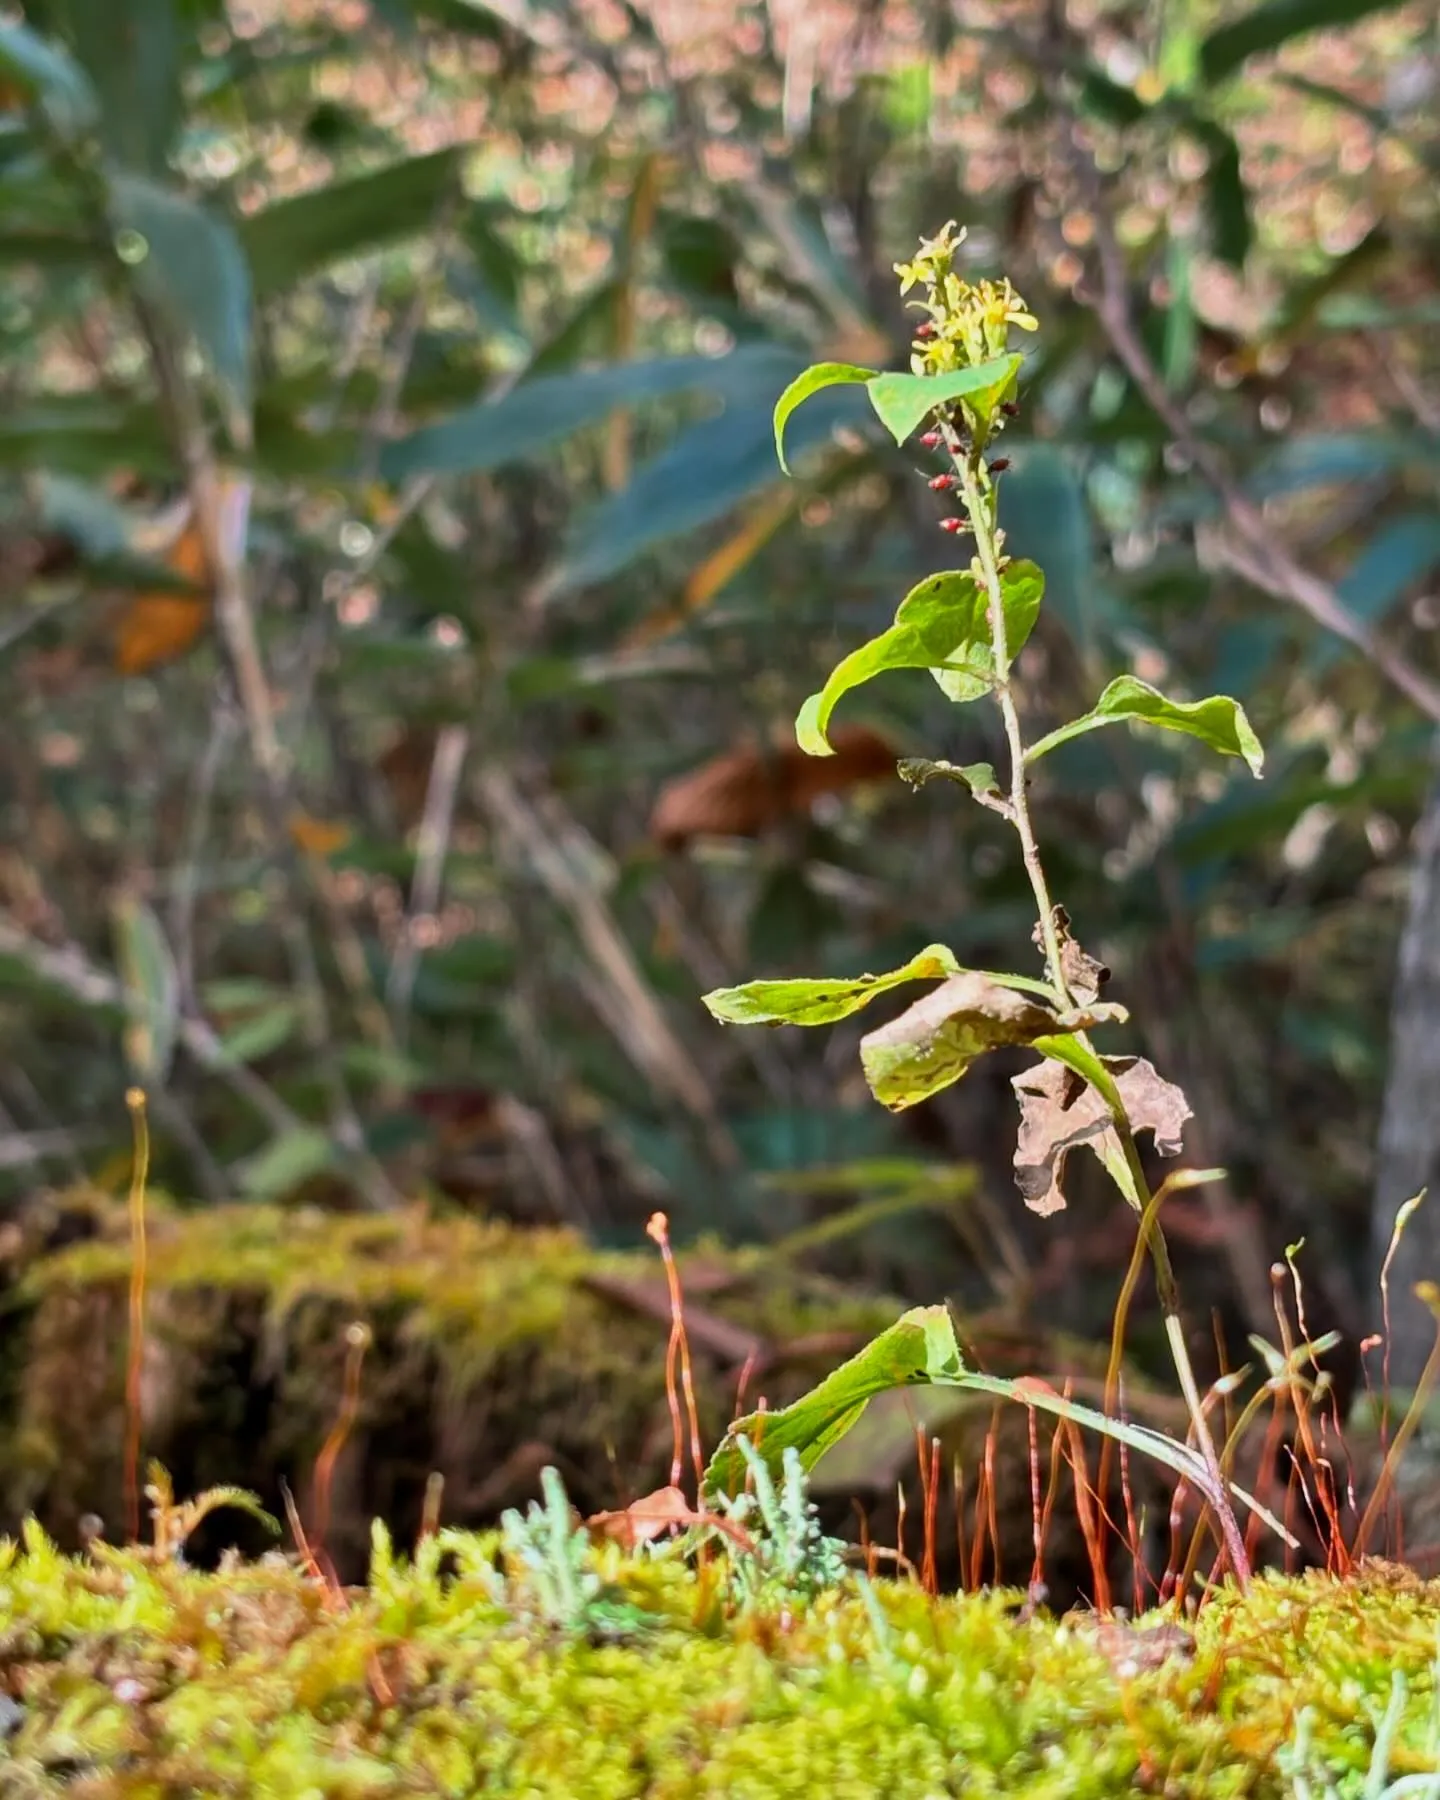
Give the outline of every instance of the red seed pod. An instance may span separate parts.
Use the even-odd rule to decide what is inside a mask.
[[[1001,473],[1010,468],[1012,460],[1006,457],[996,459],[987,466],[991,475]]]
[[[917,340],[929,340],[935,336],[937,328],[933,321],[924,321],[917,326],[914,335]]]
[[[941,473],[931,478],[927,484],[932,491],[943,492],[953,488],[956,484],[956,479],[954,475],[946,473]]]
[[[922,447],[928,449],[935,449],[941,444],[941,434],[937,431],[932,430],[927,432],[920,437],[919,442]]]
[[[1014,418],[1019,416],[1019,406],[1013,402],[1002,403],[1001,410],[1005,417]]]
[[[968,529],[968,519],[961,517],[947,517],[939,521],[940,529],[954,535],[962,532]]]

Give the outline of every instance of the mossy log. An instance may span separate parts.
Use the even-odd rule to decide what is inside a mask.
[[[658,1255],[599,1253],[572,1234],[418,1211],[378,1219],[244,1205],[189,1213],[151,1204],[141,1388],[143,1453],[170,1468],[181,1493],[238,1479],[276,1507],[285,1482],[303,1503],[317,1455],[341,1408],[348,1326],[362,1320],[373,1337],[361,1374],[358,1412],[333,1477],[328,1542],[338,1567],[353,1572],[364,1560],[371,1517],[384,1517],[402,1537],[414,1533],[431,1473],[443,1476],[446,1520],[480,1524],[534,1491],[539,1466],[556,1464],[581,1508],[611,1508],[668,1479],[673,1433],[664,1380],[669,1330],[665,1282]],[[0,1523],[10,1529],[31,1512],[66,1546],[78,1543],[86,1514],[120,1535],[131,1248],[122,1210],[95,1203],[82,1210],[84,1240],[34,1259],[9,1291],[4,1404],[0,1404]],[[704,1249],[682,1260],[702,1433],[713,1445],[730,1417],[747,1363],[750,1402],[786,1403],[898,1314],[900,1303],[861,1296],[763,1255]]]

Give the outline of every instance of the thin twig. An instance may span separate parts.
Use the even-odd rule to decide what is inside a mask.
[[[226,493],[195,395],[184,376],[167,330],[143,295],[131,296],[183,468],[214,595],[214,614],[244,715],[270,833],[290,890],[280,912],[280,926],[291,964],[305,1041],[327,1093],[333,1139],[344,1149],[351,1174],[368,1205],[380,1211],[399,1206],[400,1198],[368,1149],[334,1043],[320,965],[298,895],[300,860],[290,834],[291,801],[287,760],[279,740],[270,693],[261,658],[256,623],[244,578],[243,553],[229,509],[238,503]]]
[[[409,907],[393,957],[384,995],[398,1045],[403,1050],[407,1042],[411,1001],[422,949],[421,933],[433,925],[439,902],[445,859],[447,855],[461,775],[470,740],[468,728],[450,724],[439,731],[430,771],[419,830]]]
[[[200,866],[215,784],[240,723],[223,681],[212,696],[211,729],[191,786],[182,836],[181,859],[174,880],[169,916],[173,955],[177,973],[179,1004],[185,1014],[198,1012],[195,970],[194,918],[200,883]]]

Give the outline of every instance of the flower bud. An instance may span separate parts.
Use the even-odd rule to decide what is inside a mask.
[[[968,519],[960,516],[954,516],[945,518],[939,521],[940,529],[952,535],[965,531],[968,527]]]
[[[1019,416],[1019,405],[1013,402],[1003,402],[1000,411],[1008,418],[1014,418]]]
[[[922,447],[928,449],[935,449],[941,444],[941,434],[937,431],[933,430],[925,433],[920,437],[919,442]]]
[[[1010,468],[1012,460],[1006,457],[997,459],[988,464],[988,470],[992,475],[1001,473]]]
[[[956,484],[956,479],[954,475],[947,473],[941,473],[931,478],[928,482],[929,488],[934,491],[943,492],[953,488]]]

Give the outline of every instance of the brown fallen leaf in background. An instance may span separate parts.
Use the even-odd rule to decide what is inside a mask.
[[[1101,1095],[1068,1066],[1048,1059],[1014,1077],[1012,1083],[1021,1107],[1021,1124],[1014,1160],[1016,1181],[1028,1207],[1045,1217],[1067,1205],[1061,1186],[1068,1151],[1085,1144],[1101,1159],[1120,1154],[1120,1144],[1109,1109]],[[1183,1124],[1193,1115],[1182,1089],[1160,1077],[1149,1060],[1133,1057],[1102,1058],[1118,1087],[1134,1132],[1150,1130],[1160,1155],[1177,1155],[1182,1147]]]
[[[163,592],[136,593],[121,614],[115,628],[115,667],[120,674],[137,675],[182,655],[195,643],[210,618],[210,597]],[[199,587],[209,587],[209,573],[198,528],[192,516],[163,554],[162,560],[172,572]]]
[[[648,824],[652,839],[666,850],[681,850],[697,836],[757,837],[789,817],[805,813],[817,798],[894,775],[897,752],[877,731],[861,725],[836,727],[829,736],[836,754],[828,758],[810,758],[793,741],[764,748],[753,743],[742,745],[665,784],[657,798]]]

